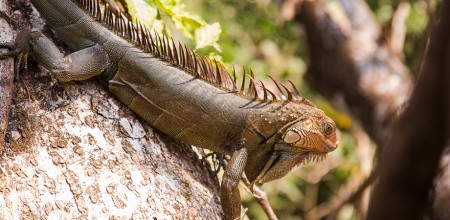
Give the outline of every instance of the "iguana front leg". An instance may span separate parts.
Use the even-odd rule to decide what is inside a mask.
[[[59,50],[54,43],[40,32],[36,31],[31,32],[30,30],[21,28],[17,35],[14,43],[8,42],[0,44],[0,47],[11,49],[8,51],[0,54],[0,59],[8,57],[16,56],[16,73],[17,75],[21,63],[24,62],[25,68],[29,52],[32,52],[40,64],[41,64],[53,74],[57,79],[62,81],[83,80],[99,75],[106,69],[110,63],[106,52],[97,44],[72,53],[66,56],[62,53]],[[4,12],[0,12],[0,17],[5,19],[12,25],[17,28],[15,23],[10,23],[11,19]]]
[[[248,149],[245,147],[234,152],[230,160],[227,165],[223,176],[221,188],[221,202],[224,213],[226,219],[239,219],[241,215],[241,201],[238,186],[242,174],[244,170],[248,155]]]
[[[16,57],[15,64],[15,74],[18,74],[20,67],[23,63],[25,70],[27,67],[27,63],[28,55],[30,51],[30,46],[29,42],[30,36],[30,30],[25,28],[19,27],[17,23],[9,16],[4,12],[0,10],[0,18],[4,18],[7,23],[13,27],[13,29],[18,31],[14,42],[8,42],[0,43],[0,48],[8,48],[10,51],[0,53],[0,59],[11,57]]]
[[[41,64],[53,74],[57,79],[61,81],[84,80],[99,75],[106,70],[109,64],[110,64],[108,56],[98,44],[77,51],[65,56],[59,50],[54,43],[40,32],[32,32],[30,41],[33,54]]]

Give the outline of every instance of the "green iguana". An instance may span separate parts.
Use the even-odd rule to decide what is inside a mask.
[[[19,33],[13,50],[0,55],[0,58],[15,55],[23,55],[30,50],[37,60],[60,81],[83,80],[97,76],[117,98],[154,127],[178,140],[231,157],[225,169],[221,186],[221,204],[227,219],[235,219],[240,217],[241,207],[238,184],[244,172],[252,184],[260,184],[283,177],[295,166],[313,160],[324,158],[327,153],[336,149],[338,143],[335,123],[309,101],[299,95],[295,87],[291,90],[274,79],[272,79],[279,91],[278,95],[266,88],[262,82],[255,82],[253,72],[246,83],[245,76],[240,87],[233,72],[233,77],[220,63],[200,57],[185,46],[177,44],[164,35],[152,34],[140,24],[133,24],[120,12],[102,0],[31,0],[32,4],[62,41],[75,51],[65,57],[52,42],[40,32],[26,31]]]

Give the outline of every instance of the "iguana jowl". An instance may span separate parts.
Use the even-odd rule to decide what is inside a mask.
[[[177,139],[193,145],[232,156],[225,170],[221,187],[221,203],[227,219],[240,218],[240,200],[238,185],[243,171],[252,183],[262,183],[283,177],[295,166],[313,159],[322,158],[337,147],[337,141],[334,122],[310,102],[299,96],[295,88],[293,92],[273,79],[280,92],[278,96],[250,77],[249,83],[242,82],[242,86],[238,87],[236,81],[221,65],[198,56],[184,46],[175,44],[165,36],[153,35],[140,24],[132,24],[120,13],[101,0],[31,0],[32,4],[55,32],[59,38],[75,51],[65,57],[53,43],[39,32],[30,32],[17,39],[15,51],[0,55],[2,57],[27,51],[28,45],[24,45],[23,36],[28,36],[32,52],[39,62],[61,81],[84,80],[95,76],[101,80],[117,98],[156,128]],[[243,89],[248,83],[249,89]]]

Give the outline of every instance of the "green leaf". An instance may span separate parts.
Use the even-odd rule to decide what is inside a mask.
[[[230,62],[224,60],[224,59],[221,55],[214,52],[210,52],[206,57],[211,60],[214,60],[221,64],[230,72],[232,72],[233,68],[233,65],[230,64]]]
[[[126,3],[128,7],[129,12],[132,16],[133,18],[133,22],[136,22],[136,18],[138,18],[140,22],[141,22],[147,27],[150,29],[154,29],[155,22],[157,22],[158,11],[156,6],[153,0],[125,0]]]
[[[196,29],[200,28],[202,25],[194,16],[187,14],[183,14],[179,13],[171,17],[176,27],[182,31],[185,36],[191,39],[194,39],[194,34]]]
[[[159,18],[158,8],[159,9],[169,16],[173,22],[175,27],[181,30],[184,36],[194,40],[196,45],[196,50],[199,49],[210,46],[221,52],[221,49],[218,43],[217,43],[222,30],[219,24],[215,23],[211,25],[206,22],[203,18],[196,14],[188,12],[185,5],[182,0],[124,0],[129,8],[129,12],[135,19],[136,17],[150,29],[155,29],[157,32],[162,33],[165,25]]]
[[[195,33],[196,50],[199,49],[209,46],[210,46],[214,47],[217,51],[221,52],[221,49],[219,44],[217,43],[219,39],[219,37],[222,31],[220,26],[219,23],[215,23],[210,25],[205,25],[202,27],[196,30]]]
[[[180,29],[186,37],[194,39],[195,30],[207,24],[200,16],[192,13],[188,12],[185,5],[182,1],[178,0],[154,0],[157,6],[166,13],[167,13],[174,23],[176,27]]]

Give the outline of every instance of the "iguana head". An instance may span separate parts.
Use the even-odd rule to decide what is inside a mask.
[[[270,157],[264,167],[258,171],[258,176],[252,181],[255,183],[262,183],[277,179],[286,175],[291,169],[300,164],[323,159],[327,153],[336,149],[338,145],[336,133],[336,126],[332,119],[326,116],[324,112],[316,107],[308,101],[293,101],[279,105],[274,104],[259,114],[259,120],[253,120],[253,123],[260,123],[259,126],[253,126],[258,132],[266,137],[266,143],[271,146]]]
[[[275,150],[282,151],[300,153],[305,153],[310,152],[315,155],[325,154],[332,151],[337,148],[338,141],[336,135],[336,124],[320,110],[317,109],[313,114],[306,114],[283,127],[279,130],[282,134],[281,138],[275,145]]]

